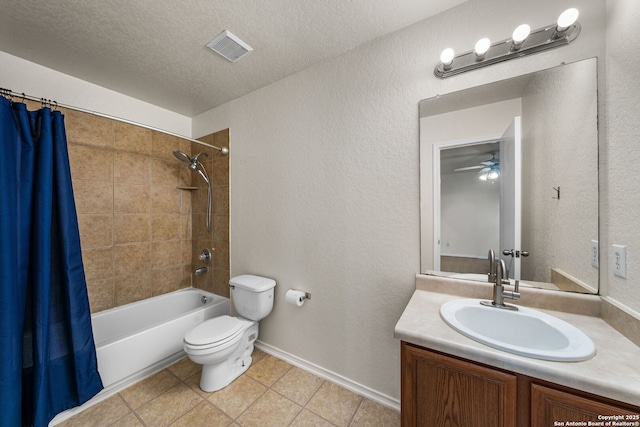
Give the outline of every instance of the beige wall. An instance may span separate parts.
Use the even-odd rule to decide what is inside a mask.
[[[205,151],[186,140],[143,128],[83,113],[68,110],[64,112],[72,175],[91,310],[95,312],[191,286],[193,269],[199,267],[197,257],[192,261],[192,255],[199,246],[215,248],[212,270],[194,280],[194,286],[228,296],[228,287],[221,286],[228,280],[228,159],[211,156],[204,162],[214,183],[214,217],[212,233],[207,233],[204,223],[206,208],[206,190],[178,189],[199,185],[200,177],[190,171],[186,164],[177,161],[171,152],[178,149],[190,153],[196,150]],[[228,145],[228,130],[205,138],[221,145]]]
[[[601,152],[601,177],[600,188],[602,225],[601,232],[601,293],[634,312],[640,318],[640,195],[640,182],[638,178],[640,169],[640,120],[640,105],[638,101],[640,97],[640,59],[635,53],[640,47],[640,32],[636,31],[640,23],[640,11],[637,0],[607,0],[607,26],[606,87],[603,94],[607,100],[606,122],[601,124],[607,131],[607,141]],[[627,246],[627,279],[613,275],[613,244]]]

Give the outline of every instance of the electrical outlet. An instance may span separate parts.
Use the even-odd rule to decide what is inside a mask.
[[[592,245],[591,252],[591,265],[596,268],[600,267],[599,266],[599,248],[598,241],[596,240],[591,240]]]
[[[614,275],[627,279],[627,276],[626,247],[621,245],[613,245],[613,271]]]

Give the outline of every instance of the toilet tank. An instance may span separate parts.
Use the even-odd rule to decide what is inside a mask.
[[[242,275],[232,278],[229,282],[233,304],[238,314],[243,317],[252,320],[258,321],[269,315],[273,307],[275,280],[264,277],[252,275]]]

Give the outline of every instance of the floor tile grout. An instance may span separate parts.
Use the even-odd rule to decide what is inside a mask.
[[[350,419],[347,425],[347,427],[352,426],[353,423],[358,413],[358,412],[364,403],[364,398],[360,400],[356,409]]]

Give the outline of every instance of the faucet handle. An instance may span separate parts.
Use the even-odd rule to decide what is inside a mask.
[[[503,291],[503,296],[504,298],[508,298],[514,300],[518,300],[520,299],[520,295],[518,292],[512,291]]]
[[[199,260],[202,261],[207,264],[211,261],[211,251],[208,249],[206,248],[202,250],[202,251],[198,256]]]
[[[503,291],[503,297],[508,298],[514,300],[518,300],[520,299],[519,286],[519,280],[515,280],[514,286],[514,290],[512,291]]]

